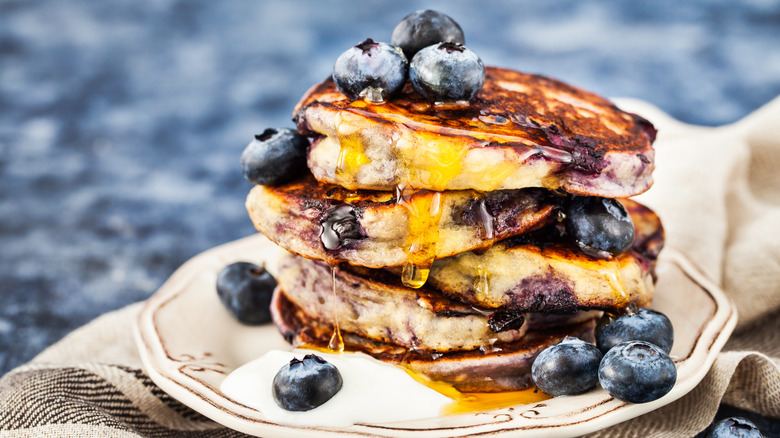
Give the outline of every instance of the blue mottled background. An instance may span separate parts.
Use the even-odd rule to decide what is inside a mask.
[[[139,0],[99,1],[42,1],[0,0],[0,374],[24,362],[71,330],[105,312],[148,297],[184,261],[203,250],[254,232],[242,205],[250,185],[240,175],[237,159],[253,135],[270,126],[291,126],[290,111],[306,88],[329,75],[334,61],[343,50],[369,36],[386,42],[396,22],[409,12],[426,7],[445,11],[463,26],[468,44],[487,63],[550,75],[604,95],[638,97],[651,102],[685,122],[712,125],[733,122],[780,94],[780,3],[776,1],[536,1],[451,2],[439,1],[288,2]]]

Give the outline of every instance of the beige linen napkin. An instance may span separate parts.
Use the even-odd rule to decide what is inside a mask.
[[[649,118],[659,129],[654,188],[637,198],[659,212],[667,231],[667,244],[681,250],[725,289],[739,308],[738,328],[700,385],[678,401],[643,416],[595,433],[591,436],[691,437],[709,425],[721,402],[774,417],[780,417],[780,171],[780,97],[736,124],[717,128],[698,127],[681,124],[650,105],[635,100],[617,100],[618,106]],[[0,437],[79,436],[161,436],[224,437],[244,436],[214,423],[183,406],[156,387],[143,372],[130,330],[141,305],[136,304],[103,316],[76,331],[35,358],[0,379]]]

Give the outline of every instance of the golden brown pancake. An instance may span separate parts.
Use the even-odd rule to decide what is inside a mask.
[[[531,368],[534,359],[544,348],[557,343],[567,336],[573,336],[594,343],[595,317],[584,321],[540,329],[530,327],[525,336],[514,342],[497,342],[480,349],[442,353],[423,349],[409,349],[393,344],[375,341],[346,331],[341,331],[346,350],[363,352],[383,361],[396,364],[434,380],[449,383],[461,392],[499,392],[525,389],[532,385]],[[282,288],[276,288],[271,306],[272,319],[286,340],[295,346],[306,345],[321,348],[327,348],[333,329],[332,325],[311,318],[289,299]]]
[[[522,236],[505,240],[482,252],[468,252],[434,261],[428,280],[431,285],[450,297],[485,308],[507,308],[528,312],[572,312],[579,309],[598,309],[618,312],[632,303],[640,307],[649,305],[654,291],[654,270],[656,258],[663,245],[664,234],[660,219],[652,210],[634,201],[623,199],[622,203],[631,216],[635,230],[634,242],[629,250],[608,260],[600,260],[582,253],[573,242],[562,241],[558,235],[550,239]],[[543,234],[547,230],[540,230],[538,234]]]
[[[543,189],[536,188],[479,193],[469,190],[440,192],[421,191],[406,194],[400,198],[392,192],[368,191],[351,191],[335,185],[319,183],[309,175],[290,183],[275,187],[257,186],[249,194],[246,205],[255,227],[271,240],[289,251],[306,257],[334,263],[344,261],[357,265],[372,267],[401,266],[413,261],[426,266],[435,258],[445,257],[470,250],[488,247],[496,241],[537,228],[551,221],[554,209],[560,198]],[[328,218],[338,213],[353,216],[351,230],[346,223],[341,223],[342,242],[334,242],[336,246],[326,247],[321,235],[323,224],[329,225]]]
[[[642,192],[651,186],[654,155],[651,145],[656,131],[649,122],[639,116],[621,111],[612,103],[596,95],[547,77],[488,67],[484,87],[468,106],[435,105],[426,101],[408,85],[400,95],[383,104],[373,104],[362,100],[350,101],[338,91],[331,78],[313,87],[298,104],[294,113],[299,131],[315,138],[308,154],[308,165],[318,180],[353,189],[393,190],[396,186],[442,190],[473,189],[483,191],[532,187],[559,188],[574,194],[613,197],[628,197]]]
[[[342,330],[360,335],[365,338],[409,348],[429,350],[440,352],[455,350],[472,350],[497,341],[507,342],[519,339],[525,332],[524,317],[516,328],[497,332],[492,331],[488,323],[490,313],[448,298],[429,288],[414,289],[403,286],[398,276],[382,271],[374,272],[367,276],[351,271],[348,265],[334,267],[335,272],[325,263],[287,254],[280,261],[277,278],[278,283],[285,292],[288,298],[312,318],[333,326],[336,314]],[[336,282],[335,295],[333,288],[334,277]]]

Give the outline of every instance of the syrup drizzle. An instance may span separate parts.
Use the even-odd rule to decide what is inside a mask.
[[[495,238],[494,231],[494,218],[489,212],[485,203],[485,198],[480,198],[478,205],[479,220],[480,232],[480,237],[484,240],[492,240]]]
[[[334,328],[333,333],[328,344],[328,351],[340,353],[344,351],[345,345],[340,331],[339,322],[339,317],[337,305],[336,265],[331,265],[332,283],[332,292],[333,302],[332,309],[334,324]]]
[[[344,111],[338,114],[335,128],[340,148],[335,171],[335,175],[338,183],[346,188],[354,189],[354,180],[355,176],[362,166],[372,161],[365,155],[361,137],[361,129],[358,124],[359,120],[354,114]]]
[[[423,187],[439,191],[446,190],[453,179],[461,175],[467,178],[473,188],[483,191],[495,190],[501,183],[514,174],[527,185],[539,185],[552,189],[558,188],[561,184],[560,175],[543,176],[534,174],[534,166],[526,167],[517,165],[537,158],[566,166],[573,162],[572,153],[560,147],[540,144],[529,138],[499,133],[483,134],[471,130],[439,125],[434,132],[430,131],[430,124],[425,113],[431,109],[430,104],[415,105],[406,109],[388,102],[380,105],[362,100],[355,100],[339,113],[335,125],[335,133],[341,148],[335,170],[336,182],[344,187],[355,188],[355,177],[362,166],[372,161],[365,154],[361,136],[362,127],[366,126],[365,119],[374,120],[378,118],[397,126],[387,131],[393,153],[403,162],[405,175],[401,175],[399,179],[417,187]],[[493,143],[512,144],[512,158],[506,161],[502,147],[495,150],[496,155],[485,168],[472,169],[465,175],[462,166],[463,158],[473,149]],[[517,123],[510,115],[481,114],[476,120],[487,125],[508,125],[508,118]],[[464,144],[459,141],[436,141],[443,136],[456,138],[463,136],[475,137],[490,139],[470,144]],[[413,136],[399,143],[400,132],[414,132]],[[440,105],[434,105],[436,110],[448,110]]]
[[[397,203],[405,207],[408,213],[409,229],[405,247],[407,258],[407,264],[403,267],[401,279],[403,284],[412,288],[418,288],[424,285],[427,280],[436,252],[437,243],[439,235],[439,224],[442,212],[440,192],[418,191],[398,187],[396,191]]]
[[[594,259],[583,255],[577,258],[576,263],[579,267],[592,271],[606,280],[612,290],[612,297],[614,302],[614,306],[622,308],[628,305],[630,301],[630,297],[621,275],[621,264],[619,258],[614,258],[610,260]],[[543,251],[544,255],[553,259],[562,261],[571,262],[571,258],[563,257],[554,250],[552,251]]]
[[[485,297],[489,294],[490,284],[490,280],[489,271],[486,267],[482,261],[477,264],[474,283],[474,290],[477,297]]]

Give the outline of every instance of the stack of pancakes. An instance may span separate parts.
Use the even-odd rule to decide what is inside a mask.
[[[294,181],[277,187],[257,186],[250,193],[246,204],[256,228],[290,253],[281,262],[272,310],[275,324],[290,343],[361,351],[466,391],[492,392],[528,388],[532,361],[541,350],[569,335],[592,341],[595,322],[603,310],[617,315],[630,306],[648,306],[654,287],[654,263],[664,241],[660,219],[648,208],[625,198],[643,192],[652,184],[654,127],[641,117],[621,111],[609,101],[550,78],[488,67],[484,89],[467,105],[429,104],[408,85],[401,95],[383,104],[347,100],[329,79],[308,91],[293,113],[300,133],[313,138],[308,153],[308,173]],[[563,206],[572,195],[618,198],[633,219],[636,240],[628,251],[605,259],[588,256],[563,232]]]

